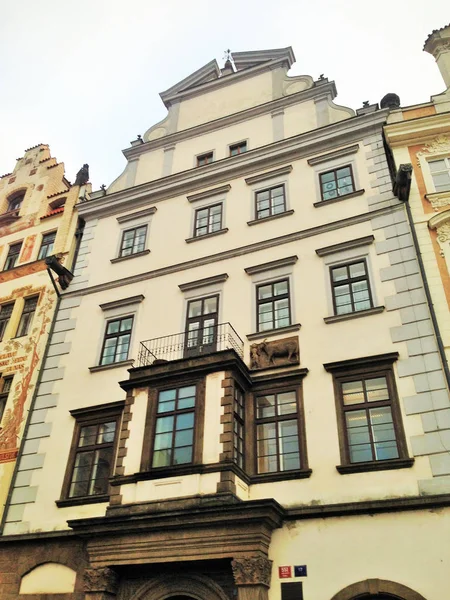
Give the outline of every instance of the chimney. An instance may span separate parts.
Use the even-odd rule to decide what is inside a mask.
[[[427,37],[423,50],[433,55],[443,78],[447,89],[450,87],[450,24],[434,31]]]

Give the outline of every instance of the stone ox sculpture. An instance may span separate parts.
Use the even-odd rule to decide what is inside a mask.
[[[271,366],[285,365],[291,363],[299,362],[298,337],[292,337],[270,342],[264,341],[250,346],[250,369],[256,369],[267,368]]]

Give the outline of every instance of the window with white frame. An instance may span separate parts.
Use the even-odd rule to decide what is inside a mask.
[[[436,192],[441,192],[445,191],[450,190],[450,157],[446,157],[435,160],[428,161],[428,163]]]

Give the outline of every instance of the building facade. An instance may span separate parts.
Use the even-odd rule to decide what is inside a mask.
[[[437,600],[447,593],[450,552],[444,533],[450,529],[450,482],[436,470],[436,457],[445,455],[450,428],[433,425],[450,400],[404,203],[393,195],[382,130],[390,110],[367,105],[355,112],[336,104],[334,82],[286,74],[294,60],[292,49],[234,53],[221,70],[214,60],[160,95],[169,114],[126,149],[127,167],[109,188],[94,193],[77,207],[85,226],[72,284],[62,297],[31,419],[41,426],[33,433],[33,463],[19,463],[0,541],[5,593],[15,597],[132,600],[180,598],[230,600],[347,600],[366,599]]]
[[[396,164],[412,164],[412,178],[409,202],[413,221],[431,293],[431,302],[435,310],[447,363],[450,359],[450,167],[450,25],[431,33],[425,43],[424,50],[435,58],[443,79],[446,90],[442,93],[432,96],[430,101],[419,105],[391,110],[385,129],[386,139],[392,151]],[[446,460],[449,464],[446,474],[450,474],[449,456]]]
[[[14,469],[34,391],[42,365],[42,360],[57,302],[57,296],[46,269],[45,259],[56,253],[60,260],[69,265],[73,255],[77,217],[73,210],[78,197],[79,187],[72,189],[64,174],[64,165],[51,156],[48,145],[41,144],[27,150],[22,158],[18,159],[13,173],[5,174],[0,181],[0,291],[0,520],[7,500]],[[28,451],[33,448],[32,425],[28,432],[30,441],[23,449],[23,461],[33,460]]]

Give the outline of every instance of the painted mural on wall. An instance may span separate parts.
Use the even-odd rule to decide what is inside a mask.
[[[34,381],[44,348],[44,344],[55,305],[56,296],[53,290],[44,287],[36,288],[30,287],[29,293],[41,293],[35,316],[35,325],[32,329],[31,334],[23,339],[12,339],[6,342],[3,352],[0,356],[0,369],[3,376],[10,374],[20,375],[15,380],[12,395],[12,404],[9,400],[2,422],[2,426],[0,430],[0,463],[14,461],[17,455],[21,431],[24,424],[26,406],[34,390]]]

